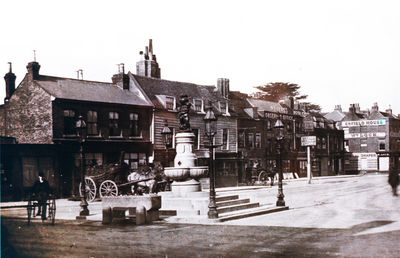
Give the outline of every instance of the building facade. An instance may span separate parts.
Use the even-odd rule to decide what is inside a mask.
[[[145,96],[132,92],[129,88],[130,80],[122,80],[129,77],[125,74],[120,74],[113,77],[113,83],[96,82],[43,75],[39,74],[40,66],[38,62],[32,62],[27,65],[28,73],[16,89],[9,91],[13,87],[6,87],[7,91],[5,104],[1,106],[1,133],[2,139],[14,139],[7,142],[3,140],[1,148],[1,169],[8,181],[5,185],[13,198],[23,198],[33,184],[39,172],[43,172],[57,195],[65,197],[77,194],[80,179],[79,168],[79,139],[75,125],[80,115],[87,124],[84,142],[85,164],[89,166],[117,163],[122,159],[133,168],[137,168],[138,164],[146,164],[152,152],[151,135],[151,124],[153,105]],[[8,79],[14,77],[6,76],[6,85],[10,83]]]

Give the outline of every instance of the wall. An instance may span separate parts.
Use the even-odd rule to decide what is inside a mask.
[[[32,83],[27,84],[24,80],[11,97],[8,104],[6,104],[7,119],[6,124],[6,136],[15,137],[18,143],[29,143],[44,144],[52,143],[52,113],[51,96],[40,87]]]

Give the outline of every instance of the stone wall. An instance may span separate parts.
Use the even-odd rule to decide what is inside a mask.
[[[47,144],[52,143],[52,111],[51,96],[34,82],[28,83],[25,79],[16,90],[10,99],[9,103],[6,106],[6,120],[5,124],[6,136],[15,137],[18,143],[26,143]]]

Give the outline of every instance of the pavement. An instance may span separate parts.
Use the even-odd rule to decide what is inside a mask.
[[[400,197],[392,196],[390,187],[387,182],[387,174],[368,174],[364,175],[353,175],[322,177],[315,177],[310,185],[305,178],[284,180],[284,191],[286,204],[290,210],[225,222],[210,222],[201,224],[214,224],[248,226],[275,226],[309,228],[336,228],[340,229],[351,228],[363,224],[376,221],[388,221],[384,225],[373,227],[357,233],[359,235],[393,231],[400,230]],[[217,195],[238,194],[262,200],[262,205],[273,205],[276,200],[277,186],[248,186],[216,188]],[[56,204],[56,220],[75,220],[80,210],[79,201],[70,201],[66,199],[57,199]],[[26,205],[26,202],[1,202],[1,216],[21,218],[27,217],[25,208],[4,208]],[[86,217],[88,221],[102,221],[102,212],[101,201],[89,203],[90,215]],[[196,220],[192,222],[199,224]]]

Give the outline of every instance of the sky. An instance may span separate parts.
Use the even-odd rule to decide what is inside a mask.
[[[8,62],[12,62],[18,85],[25,75],[27,62],[33,61],[33,50],[36,50],[36,58],[41,66],[40,74],[64,77],[77,78],[76,71],[83,68],[83,79],[110,82],[112,75],[118,72],[117,64],[124,63],[125,69],[135,73],[139,55],[151,37],[163,79],[209,85],[215,85],[218,78],[229,78],[231,90],[251,93],[257,90],[253,87],[273,82],[292,82],[301,86],[300,93],[308,95],[308,100],[321,106],[324,112],[332,111],[338,103],[346,112],[351,103],[359,103],[362,109],[369,109],[375,101],[383,111],[391,106],[394,114],[400,114],[400,18],[398,1],[313,0],[215,1],[131,1],[116,0],[110,1],[75,0],[43,1],[14,0],[0,2],[0,73],[8,73]],[[5,84],[2,79],[0,90],[0,105],[5,97]]]

